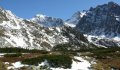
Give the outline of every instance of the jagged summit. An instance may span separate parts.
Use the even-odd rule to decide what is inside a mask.
[[[76,21],[76,22],[79,21],[76,26],[76,28],[80,30],[83,34],[87,35],[90,42],[94,42],[96,44],[107,46],[119,46],[119,42],[118,41],[120,41],[120,6],[117,4],[113,2],[108,2],[107,4],[99,5],[94,8],[92,7],[88,10],[87,10],[85,15],[81,18]],[[117,44],[116,42],[117,41]]]
[[[86,15],[86,11],[81,12],[79,11],[78,11],[74,13],[71,18],[66,20],[66,25],[73,27],[77,27],[76,26],[82,17]]]
[[[34,18],[33,17],[31,21],[37,23],[39,23],[41,26],[46,27],[56,27],[63,26],[64,22],[63,20],[59,18],[55,18],[44,15],[40,14],[37,14]]]
[[[108,6],[120,6],[118,4],[112,1],[110,1],[109,3],[108,1]]]
[[[47,16],[43,14],[38,14],[36,15],[35,16],[35,17],[39,17],[43,18]]]
[[[36,18],[43,20],[45,20],[45,17],[49,17],[47,16],[42,14],[38,14],[34,16],[34,18],[30,19],[34,21],[36,20]]]
[[[120,11],[119,9],[120,9],[120,6],[117,3],[114,3],[114,2],[108,2],[108,4],[99,5],[95,8],[93,10],[100,10],[100,11],[104,11],[104,14],[105,14],[105,11],[106,13],[109,13],[114,15],[120,15],[120,13],[119,13]],[[91,11],[92,11],[92,10]]]
[[[113,2],[109,2],[108,4],[100,5],[94,8],[92,8],[88,11],[90,12],[87,12],[85,16],[83,18],[82,17],[78,23],[79,24],[75,27],[80,28],[80,30],[84,33],[95,34],[93,35],[97,34],[95,35],[100,35],[104,33],[107,37],[107,35],[111,35],[115,34],[114,36],[116,36],[116,33],[119,34],[120,34],[119,28],[120,20],[119,22],[120,14],[120,6],[117,4]]]

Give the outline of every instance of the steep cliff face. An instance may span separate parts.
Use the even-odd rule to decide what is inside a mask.
[[[111,2],[107,3],[109,4],[100,5],[95,8],[89,8],[91,9],[87,11],[86,15],[82,18],[81,19],[78,23],[77,28],[79,29],[84,33],[95,35],[98,35],[99,36],[104,34],[106,36],[110,36],[108,37],[112,36],[116,36],[120,34],[120,30],[119,25],[120,27],[120,22],[119,17],[120,19],[120,12],[119,14],[120,10],[120,6],[118,4]]]
[[[119,40],[120,42],[120,6],[117,4],[113,2],[109,2],[108,4],[98,5],[97,7],[93,8],[92,7],[88,10],[84,11],[84,15],[81,17],[80,17],[81,13],[80,12],[76,14],[76,13],[74,14],[78,15],[73,17],[74,19],[74,21],[70,22],[70,23],[74,24],[75,22],[76,26],[75,28],[79,30],[84,34],[89,41],[90,42],[100,46],[108,46],[106,47],[115,46],[120,46],[119,43],[120,45]],[[79,15],[80,18],[78,18]]]
[[[65,24],[72,27],[76,27],[76,26],[81,19],[82,17],[86,15],[86,12],[84,10],[83,12],[77,11],[77,12],[73,14],[71,18],[66,20],[65,22],[67,22]]]

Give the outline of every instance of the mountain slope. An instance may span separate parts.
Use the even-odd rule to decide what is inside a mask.
[[[80,33],[75,31],[75,33],[73,28],[66,26],[63,25],[63,20],[55,18],[45,16],[41,15],[39,15],[33,19],[31,20],[30,20],[19,18],[10,12],[10,11],[0,8],[0,47],[16,47],[28,49],[33,49],[48,50],[48,51],[52,49],[55,45],[62,44],[71,43],[71,45],[77,46],[75,47],[69,47],[74,49],[78,49],[82,46],[86,47],[88,46],[88,42],[86,38]]]
[[[120,42],[120,19],[119,21],[120,17],[120,6],[117,4],[113,2],[109,2],[108,4],[100,5],[96,6],[98,7],[93,8],[91,7],[87,12],[86,10],[86,15],[85,15],[80,19],[79,20],[78,24],[76,26],[77,30],[78,29],[87,36],[88,40],[96,44],[98,44],[104,46],[120,46],[119,43],[120,45],[119,40]]]
[[[117,36],[117,34],[120,34],[120,27],[119,29],[120,23],[119,19],[120,15],[120,12],[119,14],[120,10],[120,6],[118,4],[111,2],[107,3],[109,4],[100,5],[95,8],[92,8],[88,11],[87,12],[85,16],[80,20],[78,26],[77,24],[77,28],[81,28],[79,29],[84,33],[89,33],[95,35],[100,35],[104,33],[107,37],[108,34],[108,36],[113,35],[113,36]]]

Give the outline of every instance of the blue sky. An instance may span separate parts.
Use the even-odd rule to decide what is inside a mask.
[[[66,19],[71,17],[73,13],[74,14],[77,11],[87,10],[91,7],[96,7],[94,6],[99,5],[107,3],[110,1],[112,1],[118,3],[120,6],[120,0],[0,0],[0,6],[6,9],[10,10],[19,17],[24,18],[31,18],[35,16],[35,15],[40,13],[41,14],[45,14],[45,15],[59,18]]]

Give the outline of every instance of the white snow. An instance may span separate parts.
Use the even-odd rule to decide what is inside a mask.
[[[2,56],[6,54],[7,53],[0,53],[0,56]]]
[[[10,39],[8,38],[4,38],[10,43],[12,43],[10,44],[16,47],[20,47],[18,46],[22,47],[27,45],[26,44],[23,37],[22,36],[18,37],[20,36],[13,36],[13,35],[9,33],[5,34],[10,37]]]
[[[86,12],[81,12],[80,17],[84,17],[82,16],[86,15]]]
[[[33,38],[29,31],[27,29],[27,32],[29,39],[30,44],[33,48]]]
[[[115,16],[117,21],[120,21],[120,16]]]
[[[118,21],[120,21],[120,19],[118,18],[115,19]]]
[[[69,38],[67,38],[63,36],[61,36],[62,42],[59,43],[65,43],[69,42]]]
[[[51,27],[49,27],[49,30],[53,31],[54,29]]]
[[[49,66],[48,61],[46,60],[40,64],[38,65],[40,66],[44,66],[45,65]]]
[[[9,64],[9,62],[5,62],[5,64]]]
[[[97,36],[93,35],[88,35],[84,34],[84,35],[87,39],[87,40],[95,45],[97,45],[99,48],[99,46],[102,47],[107,48],[103,45],[97,44],[96,42],[102,39],[110,39],[108,38],[104,35]],[[96,38],[95,42],[93,39],[92,41],[92,38]]]
[[[81,61],[82,62],[79,62],[73,61],[71,70],[89,70],[89,68],[91,64],[86,60],[85,60],[81,57],[79,57],[75,56],[74,58]]]
[[[86,36],[89,42],[93,42],[92,39],[93,38],[97,38],[98,40],[106,38],[106,39],[110,39],[108,38],[104,35],[104,34],[99,36],[95,35],[90,35],[84,34],[85,38]]]
[[[12,28],[13,27],[16,29],[20,29],[20,27],[19,23],[21,22],[22,18],[19,18],[15,15],[9,10],[4,10],[7,12],[5,13],[7,17],[10,21],[10,23],[8,25],[10,26],[12,22],[16,22],[14,23],[18,26],[13,26],[12,24]]]
[[[32,22],[36,22],[41,24],[39,25],[43,27],[43,24],[42,23],[46,21],[47,20],[45,20],[47,16],[42,14],[38,14],[33,18],[29,20]]]
[[[3,26],[7,28],[17,29],[21,29],[20,28],[18,21],[17,23],[13,23],[9,21],[2,21],[4,22],[0,24],[0,26]],[[18,25],[13,25],[16,24]]]
[[[67,23],[66,21],[65,25],[68,26],[72,27],[76,27],[76,25],[71,23]]]
[[[60,32],[61,32],[60,27],[56,27],[57,31]]]
[[[103,39],[110,39],[116,41],[118,41],[119,43],[120,39],[120,35],[118,35],[114,37],[113,34],[109,37],[108,37],[104,35],[97,36],[93,35],[88,35],[84,34],[85,38],[86,36],[89,42],[93,42],[92,39],[93,38],[97,38],[98,40]]]
[[[22,62],[16,62],[12,64],[15,68],[19,68],[25,66],[20,63]]]
[[[84,34],[85,38],[86,36],[89,42],[94,42],[92,41],[92,37],[95,37],[96,36],[88,35]]]
[[[117,36],[113,38],[113,40],[118,41],[120,41],[120,37]]]
[[[0,57],[3,57],[5,54],[6,53],[0,53]]]
[[[47,16],[42,14],[37,14],[36,17],[39,17],[43,19]]]
[[[11,64],[13,65],[11,67],[10,65],[7,69],[9,70],[10,69],[20,68],[24,66],[29,66],[27,65],[20,64],[22,63],[19,61]]]

